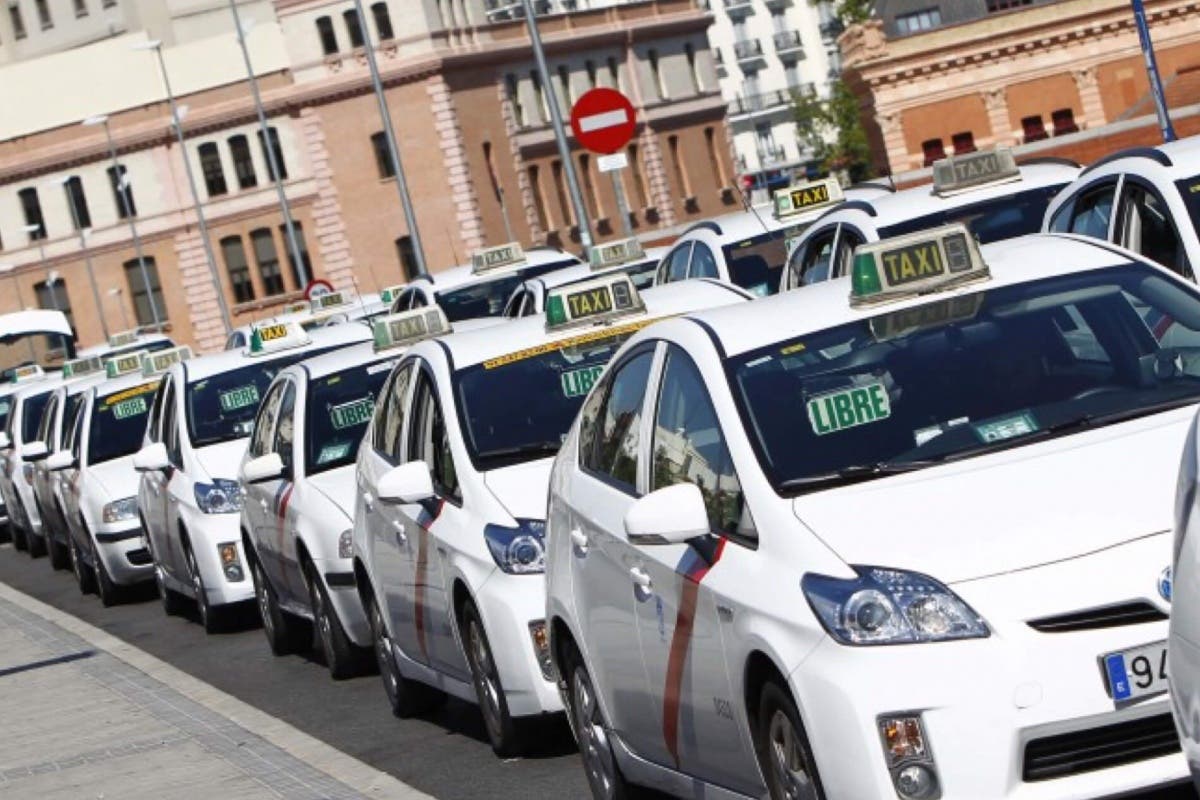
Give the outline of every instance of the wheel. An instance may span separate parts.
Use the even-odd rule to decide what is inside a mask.
[[[180,616],[184,611],[184,597],[167,586],[164,569],[155,560],[154,569],[154,576],[158,594],[162,603],[164,612],[168,616]]]
[[[497,756],[506,758],[521,754],[524,748],[521,726],[509,713],[504,692],[481,618],[475,605],[468,600],[462,609],[461,632],[473,683],[492,747]]]
[[[91,542],[91,549],[97,592],[103,607],[110,607],[116,604],[120,598],[120,588],[111,578],[94,542]]]
[[[61,543],[52,533],[47,533],[47,542],[49,557],[49,563],[54,570],[62,570],[70,568],[70,555],[68,546]]]
[[[12,540],[14,548],[20,551],[24,551],[28,549],[28,544],[25,532],[17,523],[11,523]]]
[[[193,589],[195,600],[201,623],[206,633],[210,634],[219,632],[220,628],[217,610],[212,608],[208,599],[202,576],[191,548],[190,544],[184,547],[185,555]]]
[[[370,654],[354,644],[349,638],[329,599],[328,591],[310,564],[304,571],[311,600],[315,630],[320,647],[325,657],[326,663],[334,680],[341,680],[361,674],[364,668],[364,663]]]
[[[759,765],[765,778],[771,800],[820,800],[824,797],[812,752],[795,704],[787,690],[774,681],[769,681],[761,693],[754,740]]]
[[[568,682],[566,695],[567,713],[578,744],[585,771],[593,796],[597,800],[628,800],[638,795],[638,789],[627,782],[617,763],[609,737],[608,729],[587,669],[580,654],[573,644],[567,643],[568,651],[564,660],[564,672]]]
[[[310,634],[304,629],[303,622],[280,608],[273,590],[268,583],[257,558],[251,558],[251,572],[255,590],[256,601],[262,620],[262,626],[272,653],[278,657],[302,650],[310,639]]]
[[[47,550],[45,537],[49,534],[44,527],[41,536],[31,533],[26,533],[26,538],[28,549],[28,553],[31,558],[39,558],[45,555]]]
[[[83,560],[82,555],[72,535],[68,545],[72,569],[81,593],[86,595],[96,591],[96,578],[90,567]]]
[[[444,699],[444,695],[433,688],[408,679],[401,674],[393,652],[392,645],[379,605],[372,599],[368,603],[367,611],[371,625],[376,659],[389,704],[394,715],[400,718],[408,718],[432,709]]]

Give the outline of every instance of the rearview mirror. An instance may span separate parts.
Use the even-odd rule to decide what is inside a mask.
[[[21,454],[23,460],[29,462],[34,462],[46,459],[50,454],[46,444],[40,441],[33,441],[25,446]]]
[[[419,503],[435,496],[428,465],[423,461],[412,461],[393,468],[382,476],[377,486],[377,497],[381,502],[395,504],[408,504]]]
[[[250,484],[264,482],[282,477],[284,466],[281,456],[277,453],[272,452],[245,462],[242,467],[241,478],[244,483]]]
[[[134,455],[133,462],[135,470],[142,472],[159,471],[165,469],[170,464],[165,444],[157,441],[143,448]]]
[[[657,490],[638,499],[625,515],[624,526],[629,542],[636,545],[657,545],[682,543],[710,532],[708,514],[701,491],[693,483],[680,483]]]
[[[75,458],[71,452],[66,450],[60,450],[47,456],[45,460],[47,469],[51,471],[60,471],[74,467],[76,464]]]

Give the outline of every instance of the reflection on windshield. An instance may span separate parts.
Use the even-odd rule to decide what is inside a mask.
[[[574,258],[567,260],[529,267],[489,279],[484,279],[460,288],[437,292],[436,301],[451,323],[470,319],[500,316],[509,297],[524,280],[570,266],[577,266],[580,262]]]
[[[310,475],[354,463],[362,436],[371,418],[375,400],[396,359],[365,364],[317,379],[310,380],[306,411],[305,447],[306,473]]]
[[[146,422],[153,396],[160,383],[156,380],[124,390],[97,397],[93,404],[89,433],[87,458],[89,463],[94,464],[133,454],[140,448],[146,429]]]
[[[1200,400],[1200,298],[1142,265],[1128,265],[938,300],[765,347],[730,360],[731,376],[773,484],[781,491],[824,486],[838,479],[862,479],[1011,446]]]
[[[1045,212],[1050,202],[1066,184],[1060,184],[1019,192],[1012,195],[948,209],[879,229],[880,240],[933,228],[959,221],[967,225],[981,244],[1012,238],[1040,231]]]
[[[736,285],[758,296],[774,295],[779,289],[781,271],[787,259],[787,240],[797,234],[794,229],[785,229],[762,234],[722,248],[730,274],[730,280]]]

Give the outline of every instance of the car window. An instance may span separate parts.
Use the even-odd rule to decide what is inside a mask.
[[[282,393],[272,445],[272,450],[280,456],[286,470],[291,470],[294,465],[293,448],[295,429],[294,415],[296,395],[295,383],[287,379]]]
[[[82,429],[86,415],[82,413],[76,415],[71,434],[70,450],[78,465],[82,447]]]
[[[666,266],[664,282],[674,282],[686,279],[691,249],[691,242],[687,242],[672,251],[665,262]]]
[[[525,297],[524,290],[513,294],[509,299],[501,315],[506,318],[516,318],[521,316],[521,310]]]
[[[569,257],[563,260],[528,266],[512,272],[479,278],[463,287],[436,292],[435,300],[451,323],[469,319],[500,316],[508,298],[518,286],[527,280],[549,272],[580,264],[577,258]]]
[[[1010,195],[949,208],[878,229],[879,239],[885,239],[955,223],[965,224],[981,244],[985,244],[1028,234],[1039,232],[1049,204],[1065,184],[1056,184],[1014,193]]]
[[[21,413],[22,419],[21,444],[33,441],[37,438],[39,425],[41,421],[42,412],[45,408],[50,396],[50,392],[45,392],[27,397],[23,400]]]
[[[1123,185],[1119,213],[1119,243],[1188,279],[1192,278],[1184,247],[1171,217],[1170,211],[1160,196],[1154,191],[1138,182],[1127,179]]]
[[[745,509],[742,491],[715,411],[700,373],[690,358],[678,347],[670,346],[663,375],[654,425],[650,481],[652,491],[685,482],[694,483],[701,491],[709,515],[710,529],[713,533],[747,538],[753,536],[753,528]]]
[[[598,429],[594,448],[584,455],[584,466],[631,492],[636,489],[640,423],[646,387],[653,359],[653,350],[647,349],[627,360],[614,372],[598,417]]]
[[[409,303],[408,310],[426,307],[428,303],[425,294],[418,290],[412,290],[409,299]]]
[[[836,273],[835,277],[840,277],[848,273],[849,268],[852,263],[855,248],[865,243],[865,237],[858,231],[849,225],[843,224],[839,228],[833,267]]]
[[[792,288],[824,281],[830,279],[830,270],[838,226],[835,224],[812,235],[802,248],[795,250],[790,259],[789,270]]]
[[[372,446],[380,455],[394,464],[399,463],[401,457],[400,448],[400,437],[403,427],[409,385],[412,372],[411,362],[395,370],[392,375],[375,413]]]
[[[306,400],[304,444],[307,476],[328,470],[353,464],[365,430],[373,415],[377,398],[395,360],[384,360],[378,362],[356,365],[332,374],[309,379]]]
[[[283,381],[272,386],[263,400],[254,421],[254,428],[248,448],[248,455],[252,458],[262,457],[270,451],[275,420],[283,392]]]
[[[718,267],[712,250],[702,242],[695,242],[692,252],[691,265],[689,271],[689,278],[719,278]]]
[[[95,464],[131,455],[139,449],[143,439],[152,396],[158,387],[158,382],[154,381],[103,395],[98,395],[93,403],[87,443],[87,463]]]
[[[169,463],[181,469],[183,465],[181,443],[182,437],[180,419],[177,404],[172,398],[163,422],[164,440],[167,450]]]
[[[170,383],[170,377],[165,377],[160,384],[158,391],[155,394],[151,406],[150,413],[147,420],[147,435],[151,441],[157,441],[160,422],[163,398]]]
[[[729,273],[729,281],[757,296],[766,296],[778,292],[782,270],[788,258],[786,239],[793,235],[791,229],[766,232],[744,240],[726,245],[722,248]]]
[[[426,372],[419,371],[411,405],[411,420],[407,460],[424,460],[429,467],[433,483],[439,494],[461,501],[461,491],[450,447],[449,436],[432,380]]]
[[[1075,199],[1065,231],[1104,240],[1108,239],[1110,218],[1115,196],[1116,184],[1112,182],[1092,189]]]
[[[66,400],[66,404],[61,425],[61,436],[63,441],[59,449],[70,450],[73,442],[70,438],[73,434],[78,413],[83,403],[85,395],[81,392],[70,396]]]
[[[42,415],[37,434],[37,440],[47,445],[48,449],[51,445],[50,434],[53,420],[59,400],[57,393],[51,396]]]

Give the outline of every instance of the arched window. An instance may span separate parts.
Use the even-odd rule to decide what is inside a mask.
[[[377,2],[371,5],[370,10],[373,17],[378,36],[381,41],[388,40],[394,38],[394,34],[391,23],[388,8],[386,2]]]
[[[136,259],[131,259],[123,264],[124,271],[138,326],[154,324],[154,315],[151,308],[150,297],[153,297],[154,305],[160,322],[167,319],[167,308],[160,284],[158,272],[154,258],[146,256],[144,260],[145,268],[145,277],[149,279],[149,293],[144,279],[143,272]]]
[[[315,22],[322,48],[324,55],[332,55],[338,53],[339,47],[332,20],[328,15],[317,18]]]

